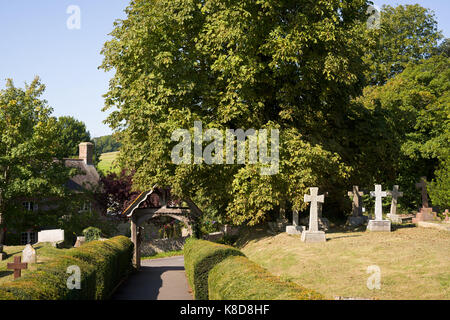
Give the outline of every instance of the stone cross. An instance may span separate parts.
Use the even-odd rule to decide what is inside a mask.
[[[421,188],[422,203],[422,207],[424,208],[428,208],[429,207],[427,194],[427,190],[426,185],[427,187],[426,179],[427,179],[424,175],[422,178],[421,176],[421,181],[418,183],[416,183],[416,188]]]
[[[299,214],[297,210],[293,210],[293,226],[299,226]]]
[[[27,269],[28,264],[26,263],[21,263],[21,257],[19,256],[15,256],[14,259],[14,263],[8,263],[7,265],[7,269],[11,269],[14,270],[14,279],[21,277],[21,270],[23,269]]]
[[[388,192],[388,195],[392,196],[392,199],[390,213],[391,216],[395,216],[396,214],[398,197],[402,197],[403,196],[403,192],[399,192],[399,187],[398,185],[394,185],[393,188],[393,190]]]
[[[375,185],[375,191],[371,191],[370,194],[371,197],[375,197],[375,220],[381,221],[382,220],[382,198],[387,196],[387,192],[386,191],[382,191],[382,186],[380,185]]]
[[[324,201],[324,195],[318,195],[318,188],[316,187],[311,187],[310,190],[310,195],[304,195],[304,202],[311,202],[310,209],[309,227],[308,231],[318,231],[318,203],[323,203]]]
[[[348,196],[353,197],[352,208],[352,214],[354,217],[361,216],[362,216],[362,200],[361,196],[364,195],[364,192],[359,190],[358,186],[353,186],[353,191],[349,191],[348,194]]]

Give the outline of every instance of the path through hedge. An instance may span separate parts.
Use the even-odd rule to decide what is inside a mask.
[[[140,271],[130,276],[125,283],[120,286],[112,298],[115,300],[191,300],[193,299],[189,289],[184,269],[184,258],[180,256],[150,260],[142,260]]]

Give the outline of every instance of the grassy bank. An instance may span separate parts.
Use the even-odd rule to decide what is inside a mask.
[[[351,232],[328,232],[326,243],[308,244],[301,242],[299,236],[291,236],[284,233],[274,236],[267,234],[262,230],[254,230],[238,242],[242,250],[250,259],[266,268],[272,273],[282,278],[316,290],[329,297],[338,296],[383,299],[450,299],[450,232],[414,227],[402,227],[390,233]],[[367,273],[367,267],[375,264],[381,268],[381,290],[368,290],[367,281],[371,274]]]
[[[103,153],[100,157],[100,161],[98,165],[98,169],[105,174],[112,171],[118,173],[118,169],[113,166],[114,165],[114,161],[117,157],[119,153],[117,150],[116,152]]]

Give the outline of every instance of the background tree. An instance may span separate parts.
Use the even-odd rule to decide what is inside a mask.
[[[99,137],[93,139],[97,153],[99,154],[111,152],[118,151],[121,145],[112,135],[108,135]]]
[[[438,40],[442,38],[442,33],[438,30],[434,12],[417,4],[414,5],[399,5],[395,7],[384,5],[381,11],[381,25],[379,30],[369,32],[368,35],[376,44],[367,53],[366,58],[370,68],[367,73],[367,77],[370,84],[384,84],[386,81],[402,71],[409,62],[416,62],[423,59],[429,58],[435,51],[438,44]]]
[[[359,100],[364,106],[364,112],[367,116],[365,122],[361,124],[356,131],[362,134],[354,137],[360,141],[358,145],[362,146],[359,152],[362,156],[359,172],[364,172],[368,175],[390,184],[398,184],[408,189],[401,201],[413,207],[420,205],[420,194],[415,189],[415,182],[419,181],[420,176],[427,176],[429,180],[436,179],[434,192],[430,193],[434,204],[448,205],[448,160],[450,153],[450,90],[450,59],[442,54],[416,63],[410,63],[403,72],[387,82],[384,86],[374,86],[366,88],[363,97]],[[366,132],[370,132],[368,136],[362,137]]]
[[[119,135],[122,146],[120,160],[123,166],[136,172],[133,180],[135,188],[144,190],[155,184],[172,186],[176,195],[191,197],[204,209],[208,207],[223,216],[226,211],[235,222],[253,224],[265,220],[278,205],[292,201],[295,208],[305,209],[301,194],[306,193],[309,186],[316,185],[335,195],[342,193],[342,185],[330,184],[332,180],[344,184],[347,172],[338,153],[343,151],[339,142],[339,136],[348,113],[351,99],[361,93],[365,68],[363,57],[367,40],[365,36],[367,1],[273,1],[269,0],[223,1],[216,0],[168,1],[132,1],[127,10],[127,18],[117,23],[112,35],[113,39],[105,44],[103,51],[105,58],[101,67],[107,71],[115,69],[106,98],[106,108],[118,107],[106,120]],[[258,165],[195,165],[175,166],[169,157],[174,143],[169,139],[174,129],[192,127],[194,120],[201,120],[205,127],[224,128],[280,128],[282,145],[287,145],[278,176],[259,176]],[[342,205],[337,195],[334,208],[338,210]],[[294,173],[297,169],[304,174]]]
[[[3,243],[3,229],[14,216],[22,205],[20,199],[25,198],[35,198],[40,199],[52,197],[64,197],[66,193],[65,184],[71,171],[65,167],[62,161],[54,161],[61,147],[58,137],[59,133],[56,118],[51,117],[52,109],[46,105],[46,101],[39,99],[45,88],[40,82],[39,78],[35,78],[30,85],[26,84],[24,89],[15,87],[12,80],[7,80],[5,89],[0,91],[0,243]]]

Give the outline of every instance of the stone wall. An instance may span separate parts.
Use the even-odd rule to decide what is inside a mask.
[[[143,240],[141,244],[141,256],[150,256],[162,252],[182,250],[187,237],[183,237],[181,238],[159,239]]]

